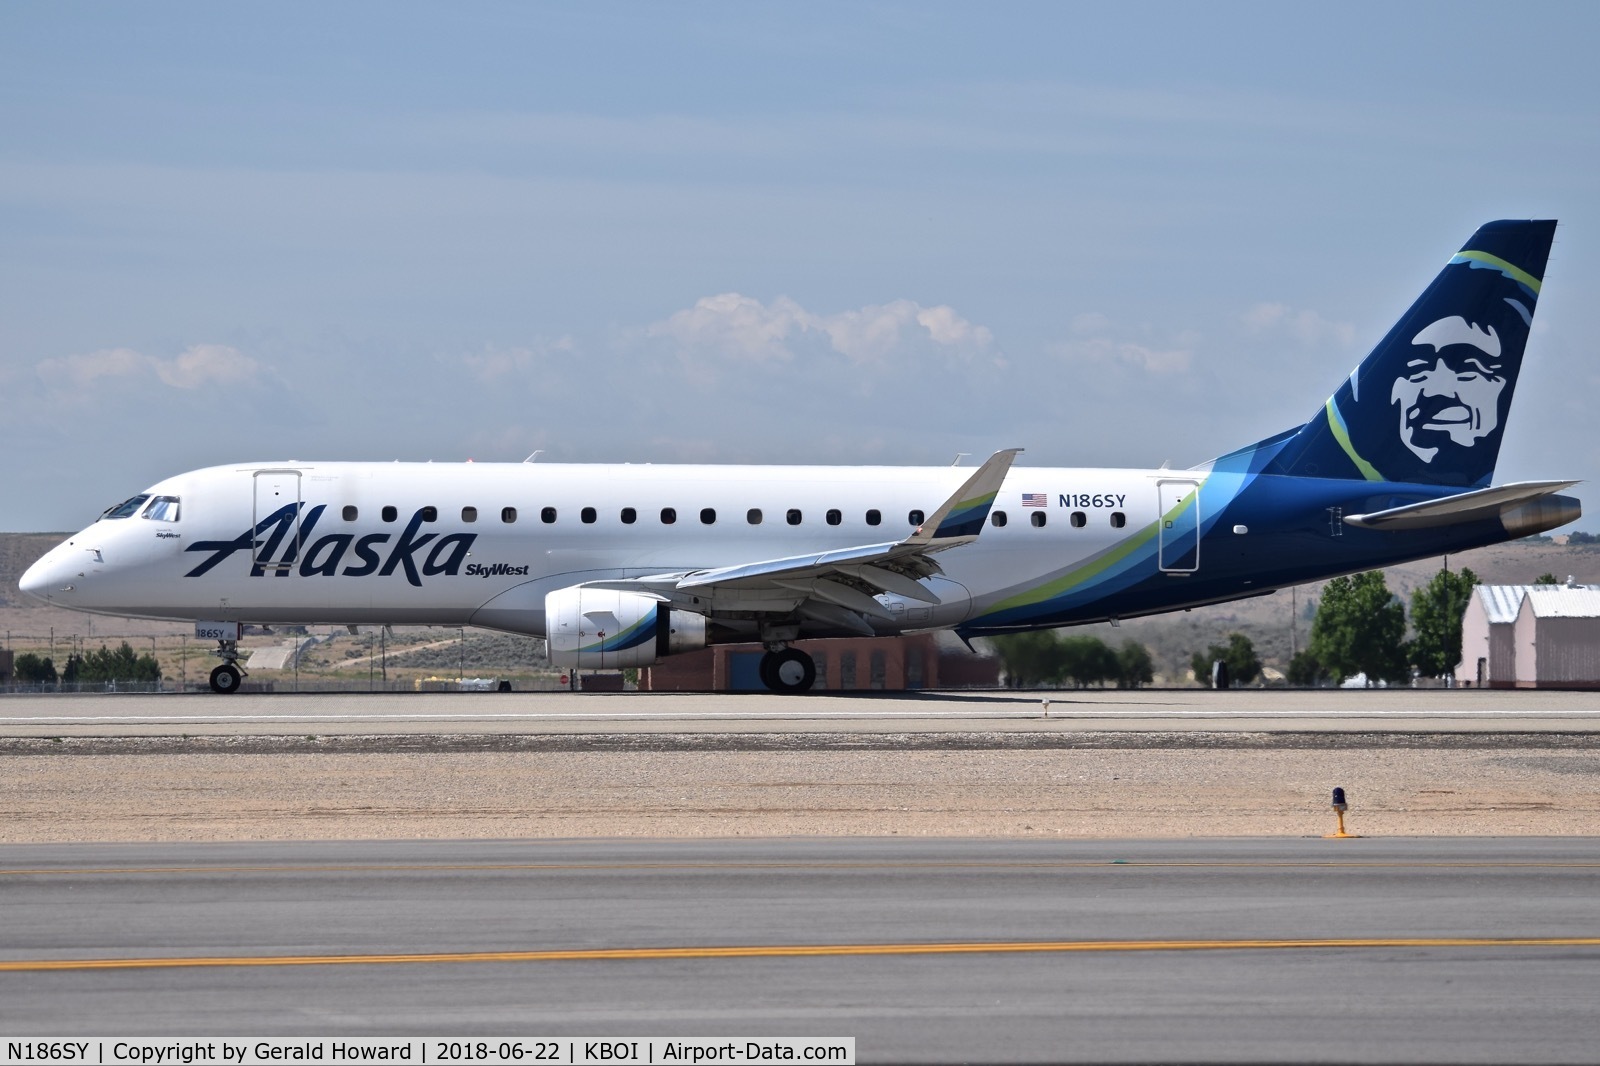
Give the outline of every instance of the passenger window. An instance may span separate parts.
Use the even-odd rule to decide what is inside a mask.
[[[1032,526],[1041,528],[1047,525],[1047,517],[1044,511],[1034,511],[1031,515]]]
[[[881,514],[879,510],[875,509],[869,509],[865,516],[866,524],[870,526],[876,526],[881,524]]]
[[[179,521],[180,505],[179,497],[159,496],[152,499],[144,511],[142,517],[151,520],[170,523]]]
[[[661,508],[660,515],[661,524],[674,524],[677,516],[675,508],[669,507]]]
[[[421,516],[423,521],[428,522],[435,522],[437,519],[437,508],[433,506],[426,506],[421,509]]]
[[[747,523],[751,525],[758,525],[762,523],[763,517],[762,511],[758,508],[752,508],[747,511]]]
[[[716,520],[716,511],[712,508],[703,508],[700,512],[700,520],[702,524],[709,525],[714,524]]]
[[[1083,528],[1086,524],[1086,513],[1078,510],[1071,513],[1071,525],[1075,528]]]
[[[835,526],[840,525],[842,521],[842,512],[837,509],[831,509],[826,512],[825,519],[827,524]]]
[[[1120,512],[1112,512],[1110,516],[1110,523],[1113,528],[1123,528],[1126,523],[1126,517],[1124,513]]]
[[[120,504],[108,509],[103,513],[102,518],[113,519],[121,519],[128,518],[137,513],[142,505],[149,499],[149,495],[138,495]]]
[[[556,522],[557,518],[557,509],[552,507],[547,506],[541,509],[541,522],[545,524],[552,524]]]
[[[384,506],[381,510],[381,517],[384,522],[393,522],[397,520],[398,513],[396,507],[392,506]]]
[[[789,509],[786,513],[786,520],[788,524],[793,526],[801,524],[802,520],[802,512],[798,509]]]
[[[597,510],[593,507],[583,507],[580,513],[580,519],[583,524],[592,524],[596,522],[597,518]]]
[[[622,524],[634,524],[637,518],[636,508],[630,507],[621,508],[620,517]]]
[[[515,523],[517,519],[517,511],[515,507],[503,507],[501,513],[502,522],[508,524]]]
[[[357,521],[359,512],[357,507],[353,505],[345,505],[342,510],[342,517],[345,522],[353,522]]]
[[[475,523],[477,519],[477,508],[472,506],[464,506],[461,512],[461,519],[463,523]]]
[[[914,527],[920,526],[924,521],[925,516],[923,511],[919,509],[913,509],[908,514],[908,523]]]
[[[1004,527],[1007,523],[1007,515],[1005,511],[996,510],[991,512],[990,518],[991,524],[997,527]]]

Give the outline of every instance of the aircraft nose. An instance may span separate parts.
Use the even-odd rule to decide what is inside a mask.
[[[24,572],[19,581],[21,591],[37,599],[48,601],[49,573],[50,553],[36,561]]]
[[[63,560],[59,549],[54,549],[36,561],[24,572],[19,581],[20,591],[45,602],[54,602],[60,593],[71,590],[71,581],[64,572]]]

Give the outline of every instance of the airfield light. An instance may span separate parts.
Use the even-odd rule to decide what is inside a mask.
[[[1344,820],[1345,813],[1348,808],[1345,791],[1342,787],[1335,787],[1332,791],[1331,809],[1335,812],[1337,820],[1337,828],[1335,833],[1326,835],[1326,839],[1354,839],[1357,835],[1348,833],[1345,829]]]

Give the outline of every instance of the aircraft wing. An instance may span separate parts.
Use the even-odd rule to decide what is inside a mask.
[[[675,608],[706,614],[723,613],[785,614],[795,612],[819,622],[868,634],[875,632],[865,618],[894,619],[873,596],[889,592],[934,605],[941,601],[920,580],[943,573],[933,555],[977,540],[1003,481],[1020,448],[996,452],[911,535],[899,541],[878,543],[700,571],[657,575],[625,580],[590,582],[585,586],[643,593],[671,602]]]
[[[1462,493],[1435,500],[1406,505],[1366,514],[1344,516],[1343,522],[1352,526],[1385,530],[1410,530],[1443,526],[1498,517],[1508,510],[1555,493],[1579,483],[1572,480],[1521,482]]]

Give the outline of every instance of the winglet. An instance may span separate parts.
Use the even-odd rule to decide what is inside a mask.
[[[940,507],[903,543],[920,545],[949,539],[975,537],[981,532],[1000,488],[1015,458],[1023,449],[1014,448],[997,451]]]

